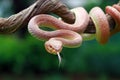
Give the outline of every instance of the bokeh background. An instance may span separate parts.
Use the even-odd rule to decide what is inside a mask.
[[[110,38],[108,43],[104,45],[100,45],[96,40],[88,41],[84,41],[81,47],[71,49],[65,47],[61,53],[63,60],[63,61],[60,67],[58,65],[58,61],[57,56],[47,53],[44,47],[44,42],[37,39],[33,37],[29,34],[27,30],[27,26],[23,28],[12,34],[6,35],[0,34],[0,80],[119,80],[120,74],[120,36],[119,38],[120,33],[119,33],[115,35]],[[7,17],[20,11],[26,8],[34,2],[36,2],[33,0],[0,0],[0,16],[3,17]],[[70,9],[75,7],[82,6],[89,12],[93,7],[98,6],[102,8],[104,10],[106,5],[112,5],[118,2],[118,0],[60,0],[67,5]]]

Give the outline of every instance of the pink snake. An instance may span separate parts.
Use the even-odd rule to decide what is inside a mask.
[[[107,13],[112,16],[115,20],[116,24],[117,24],[115,29],[114,30],[110,32],[109,25],[107,18],[105,14],[99,7],[95,7],[90,11],[89,16],[85,9],[81,7],[75,8],[71,10],[75,15],[75,20],[74,24],[70,24],[66,23],[63,21],[59,19],[52,16],[46,14],[42,14],[34,16],[29,22],[28,25],[28,29],[31,34],[37,38],[41,40],[46,40],[45,45],[46,50],[50,53],[59,55],[58,56],[60,62],[61,60],[61,58],[59,54],[61,52],[62,48],[62,46],[69,47],[77,47],[81,45],[83,40],[83,36],[81,36],[87,27],[89,23],[90,18],[92,19],[96,29],[96,39],[99,43],[104,44],[107,42],[110,36],[111,35],[115,34],[115,33],[120,31],[120,15],[119,10],[120,12],[120,6],[116,5],[112,6],[114,7],[107,6],[109,7],[106,7],[106,13]],[[46,31],[39,28],[43,27],[45,27],[43,26],[54,29],[54,31]]]

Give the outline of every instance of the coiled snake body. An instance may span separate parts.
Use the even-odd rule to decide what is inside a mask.
[[[71,10],[75,15],[75,20],[74,24],[70,24],[66,23],[63,21],[52,16],[44,14],[37,15],[32,18],[28,24],[28,29],[31,34],[41,40],[46,40],[45,45],[46,50],[50,53],[58,55],[60,62],[61,60],[59,53],[61,52],[62,48],[62,46],[69,47],[76,47],[80,46],[83,40],[83,37],[81,36],[87,27],[88,23],[89,25],[89,21],[90,17],[92,19],[94,24],[95,24],[96,30],[96,38],[99,43],[104,44],[108,41],[110,34],[113,34],[118,30],[113,31],[110,33],[109,24],[106,17],[104,13],[99,7],[95,7],[91,10],[89,16],[87,12],[84,8],[80,7],[79,7]],[[120,16],[116,21],[116,17],[113,16],[115,15],[119,16],[112,11],[114,10],[113,9],[117,10],[118,10],[118,6],[114,6],[112,10],[111,7],[106,7],[106,12],[110,14],[111,14],[112,17],[115,18],[116,23],[120,22]],[[40,27],[44,27],[44,26],[55,29],[54,31],[46,31],[41,29]],[[119,9],[120,11],[120,8]]]
[[[43,14],[39,15],[36,16],[31,19],[28,25],[28,29],[31,34],[36,37],[40,39],[48,40],[47,42],[46,40],[45,46],[46,50],[50,53],[55,54],[59,54],[61,52],[62,48],[62,46],[73,47],[75,47],[81,45],[82,41],[82,38],[80,34],[77,34],[79,33],[83,33],[87,26],[89,21],[89,17],[85,9],[81,7],[77,8],[76,8],[72,10],[75,14],[76,19],[74,24],[70,24],[63,22],[63,21],[48,15]],[[46,26],[50,28],[58,29],[60,30],[50,31],[45,31],[39,28],[39,26],[41,27],[42,25]],[[78,33],[76,33],[77,31]]]

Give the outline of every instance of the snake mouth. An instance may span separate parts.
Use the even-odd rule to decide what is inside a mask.
[[[45,47],[48,53],[49,52],[51,54],[57,55],[58,57],[59,63],[59,67],[61,63],[62,61],[62,57],[61,59],[60,53],[62,50],[62,48],[58,49],[54,49],[51,45],[45,44]]]

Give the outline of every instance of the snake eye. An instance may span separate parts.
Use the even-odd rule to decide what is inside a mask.
[[[52,48],[51,44],[50,46],[49,44],[49,48]]]
[[[47,49],[51,52],[53,49],[51,45],[47,46]]]

